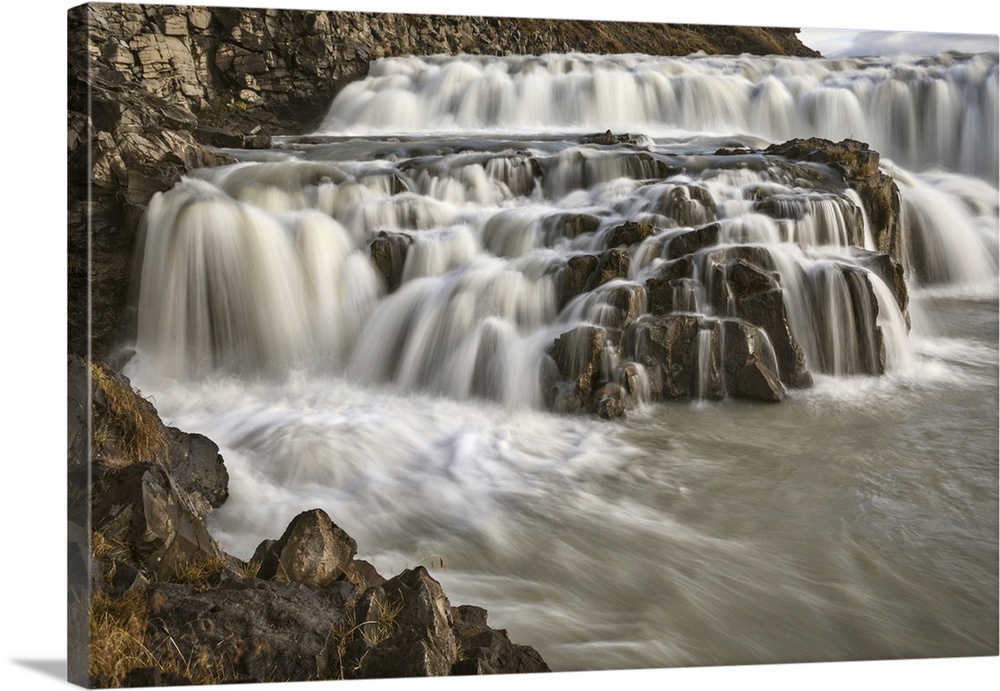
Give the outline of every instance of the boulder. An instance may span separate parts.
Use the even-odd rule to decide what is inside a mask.
[[[655,212],[673,220],[678,226],[697,226],[714,221],[716,217],[714,200],[707,189],[698,185],[679,185],[672,187],[664,194],[660,198],[655,208]]]
[[[630,263],[630,254],[625,248],[615,247],[606,251],[600,255],[596,268],[587,281],[586,290],[592,290],[611,281],[618,279],[627,279]]]
[[[384,282],[388,292],[393,293],[401,283],[408,250],[413,241],[411,236],[405,233],[381,231],[372,241],[369,249],[371,258]]]
[[[560,376],[560,384],[551,407],[562,412],[571,412],[590,407],[591,398],[598,388],[607,378],[602,366],[604,350],[608,340],[607,330],[592,326],[580,326],[559,336],[548,351],[555,363]]]
[[[670,239],[667,248],[667,259],[674,259],[693,254],[698,251],[714,245],[718,243],[720,227],[718,223],[712,223],[693,230],[677,234]]]
[[[784,384],[794,388],[811,387],[812,378],[807,369],[803,349],[792,332],[782,290],[776,274],[772,269],[774,262],[766,248],[754,246],[735,246],[711,253],[706,259],[712,278],[711,300],[716,313],[743,319],[763,329],[770,340],[776,356],[777,373]]]
[[[723,324],[725,349],[723,359],[728,393],[736,398],[778,403],[784,399],[785,390],[774,369],[775,358],[767,337],[758,327],[741,320],[725,320]]]
[[[608,248],[623,247],[631,247],[654,235],[658,232],[657,228],[649,224],[630,221],[619,225],[612,229],[608,232],[606,245]]]
[[[879,252],[901,259],[902,238],[901,201],[898,187],[891,176],[882,173],[879,169],[880,155],[865,143],[849,139],[837,143],[821,138],[792,140],[767,147],[763,153],[783,157],[791,161],[824,163],[837,171],[843,182],[857,193],[868,218],[875,243]]]
[[[592,274],[596,271],[599,261],[596,256],[587,254],[571,256],[564,267],[560,269],[556,276],[557,303],[560,310],[574,298],[585,291]]]
[[[677,299],[684,296],[683,286],[688,285],[683,281],[692,281],[695,267],[692,257],[688,255],[662,263],[655,275],[646,280],[647,303],[649,312],[655,315],[665,315],[675,311],[685,310],[689,307],[684,300]],[[681,294],[677,295],[680,288]]]
[[[600,225],[600,218],[589,214],[563,213],[549,215],[543,219],[541,227],[544,234],[546,244],[550,246],[563,239],[572,239],[581,235],[595,233]]]
[[[223,504],[229,496],[228,484],[229,476],[217,444],[203,435],[184,432],[174,427],[166,428],[167,454],[166,464],[179,488],[187,494],[193,508],[198,516],[204,517]]]
[[[279,540],[264,550],[257,577],[267,580],[287,581],[301,583],[312,588],[326,588],[342,577],[356,554],[357,548],[356,542],[351,537],[332,521],[322,509],[313,509],[299,514],[292,520]]]
[[[626,358],[643,366],[647,374],[650,399],[654,401],[693,398],[697,392],[698,335],[702,325],[700,316],[689,314],[675,314],[669,315],[644,317],[630,325],[626,331],[623,349]]]

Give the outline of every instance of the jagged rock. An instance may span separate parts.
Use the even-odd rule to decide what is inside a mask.
[[[591,397],[605,378],[602,369],[602,358],[608,338],[606,329],[592,326],[580,326],[561,335],[549,350],[558,370],[561,381],[566,383],[557,393],[552,405],[557,411],[572,412],[589,407]]]
[[[758,399],[763,401],[778,402],[782,401],[784,397],[784,390],[776,375],[759,360],[754,360],[737,370],[735,378],[735,393],[738,397]]]
[[[556,279],[556,285],[558,305],[560,310],[574,298],[586,290],[591,275],[596,271],[599,261],[595,255],[576,255],[569,258],[566,264],[559,272]]]
[[[751,246],[734,246],[711,254],[708,259],[712,262],[713,284],[711,299],[716,313],[741,318],[763,329],[771,341],[777,360],[779,379],[792,388],[804,388],[812,385],[812,378],[806,367],[804,351],[791,330],[781,287],[771,269],[773,262],[766,248]]]
[[[881,375],[885,373],[886,365],[886,355],[882,329],[878,325],[879,305],[871,281],[871,276],[861,268],[845,265],[842,269],[851,297],[851,312],[853,319],[854,338],[856,359],[851,374],[859,373],[873,375]]]
[[[610,331],[620,331],[646,311],[646,290],[644,285],[619,282],[607,285],[596,294],[603,305],[598,323]]]
[[[625,390],[621,385],[614,382],[608,382],[601,387],[593,396],[593,412],[603,419],[610,419],[620,417],[624,415],[627,405],[627,394]]]
[[[202,435],[184,432],[174,427],[166,428],[167,456],[166,462],[171,474],[179,486],[188,496],[196,513],[201,517],[205,517],[215,508],[222,506],[229,496],[228,484],[229,476],[218,446],[208,438]]]
[[[586,290],[592,290],[613,280],[627,278],[630,264],[630,254],[625,248],[615,247],[606,251],[600,255],[596,268],[587,281]]]
[[[348,618],[351,629],[333,629],[319,658],[320,675],[328,677],[359,678],[382,678],[450,675],[458,657],[451,606],[439,583],[430,576],[424,567],[418,566],[366,591],[354,609],[353,617]]]
[[[688,281],[692,279],[695,264],[691,256],[687,255],[668,261],[661,265],[656,275],[646,280],[647,303],[649,312],[655,315],[665,315],[677,310],[687,310],[690,305],[677,303],[678,289],[684,285],[684,281]]]
[[[910,325],[908,284],[906,278],[906,272],[902,263],[888,254],[874,253],[856,249],[854,253],[860,264],[872,270],[886,285],[891,292],[908,326]]]
[[[689,314],[644,317],[631,324],[626,331],[624,351],[629,359],[642,365],[647,372],[651,401],[692,398],[697,394],[697,340],[701,325],[701,317]]]
[[[870,149],[868,144],[849,139],[837,143],[821,138],[792,140],[767,147],[763,153],[781,156],[791,161],[802,161],[823,163],[838,171],[844,182],[858,194],[869,220],[876,246],[879,252],[899,258],[902,245],[901,202],[898,188],[892,178],[879,170],[880,153]]]
[[[699,228],[673,236],[667,246],[667,256],[670,260],[693,254],[698,251],[714,245],[718,243],[720,227],[718,223],[712,223]]]
[[[649,237],[657,233],[658,229],[651,225],[644,223],[632,222],[630,221],[615,227],[608,234],[606,246],[609,248],[622,247],[629,247],[637,244]]]
[[[655,207],[656,212],[673,220],[678,226],[698,226],[715,220],[714,201],[709,191],[703,187],[696,185],[683,185],[673,187],[662,196]]]
[[[456,642],[462,657],[452,666],[452,675],[495,674],[504,669],[508,673],[534,673],[551,671],[539,654],[529,646],[512,644],[505,630],[491,629],[487,623],[488,613],[484,608],[468,605],[464,605],[452,609]]]
[[[408,250],[412,242],[412,238],[409,234],[381,231],[370,245],[370,256],[390,293],[395,291],[401,283]]]
[[[726,320],[723,325],[724,333],[725,351],[723,360],[725,364],[727,387],[730,394],[737,398],[757,400],[768,402],[779,402],[784,399],[785,390],[773,368],[774,359],[773,352],[768,351],[767,338],[758,327],[740,320]]]
[[[181,494],[165,468],[150,462],[138,462],[119,469],[109,468],[99,463],[95,465],[92,495],[92,526],[109,542],[123,547],[128,552],[129,560],[152,578],[167,581],[189,565],[208,562],[225,563],[230,559],[210,534],[200,518]]]
[[[152,403],[135,391],[127,377],[108,367],[71,358],[68,362],[68,399],[70,406],[70,468],[83,467],[89,456],[106,467],[121,468],[137,462],[148,462],[162,466],[169,471],[176,490],[183,498],[186,506],[200,519],[225,502],[228,496],[228,473],[217,445],[203,436],[165,427]],[[93,450],[87,447],[88,408],[91,413]]]
[[[545,236],[546,244],[552,245],[561,239],[571,239],[582,235],[596,232],[600,225],[600,219],[595,216],[587,214],[578,214],[560,213],[546,217],[542,222],[542,229]]]
[[[265,550],[260,562],[258,577],[268,580],[287,581],[301,583],[312,588],[328,587],[344,575],[357,550],[357,545],[351,537],[332,521],[326,512],[319,508],[301,513],[293,519],[279,540]]]

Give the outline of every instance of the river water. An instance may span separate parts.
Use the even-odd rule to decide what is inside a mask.
[[[126,372],[171,425],[206,434],[219,444],[231,476],[229,501],[211,517],[213,531],[230,552],[247,559],[261,539],[277,537],[298,512],[319,506],[359,542],[359,554],[386,575],[422,563],[456,603],[478,603],[516,642],[533,645],[554,670],[569,670],[998,654],[998,524],[997,55],[915,60],[562,56],[539,58],[388,59],[373,63],[369,78],[344,89],[316,136],[288,139],[234,167],[199,172],[150,204],[142,264],[137,353]],[[730,242],[766,247],[779,261],[790,315],[815,383],[770,406],[729,398],[637,403],[618,421],[550,411],[538,381],[547,346],[575,325],[601,323],[607,304],[600,288],[560,308],[550,276],[569,256],[603,249],[602,230],[629,218],[649,221],[669,234],[716,219]],[[834,290],[822,300],[795,297],[810,288],[792,277],[863,264],[849,243],[851,193],[812,189],[754,162],[735,169],[711,152],[816,134],[870,140],[904,195],[910,325],[873,277],[888,368],[881,377],[862,374],[845,344]],[[399,288],[390,294],[368,257],[370,241],[381,231],[411,236]],[[676,188],[687,203],[694,188],[708,190],[705,218],[677,220],[660,202]],[[634,244],[625,285],[639,285],[664,264],[653,248]],[[552,231],[552,216],[583,211],[601,218],[600,230],[573,235]],[[784,219],[758,214],[750,202],[760,191],[801,205]],[[634,144],[589,145],[580,136],[608,130],[632,133]],[[696,285],[691,309],[717,320],[714,314]],[[669,177],[651,180],[649,159],[669,163]],[[626,363],[612,361],[606,371],[613,378]]]

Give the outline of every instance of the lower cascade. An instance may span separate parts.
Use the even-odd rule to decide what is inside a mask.
[[[535,648],[555,670],[996,654],[998,192],[997,55],[947,54],[933,58],[815,60],[736,57],[560,56],[391,58],[373,61],[368,77],[343,88],[316,134],[276,139],[270,150],[227,150],[239,164],[196,170],[148,204],[137,252],[135,353],[125,372],[167,421],[215,440],[231,474],[232,496],[210,519],[221,544],[241,557],[307,507],[337,507],[345,530],[373,553],[357,555],[389,572],[429,563],[451,598],[484,604],[494,624]]]

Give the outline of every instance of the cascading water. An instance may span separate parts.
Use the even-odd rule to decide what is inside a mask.
[[[137,349],[128,373],[172,423],[218,441],[231,474],[231,499],[211,520],[228,549],[246,558],[302,509],[324,506],[385,572],[438,554],[450,568],[434,572],[452,598],[488,606],[492,623],[538,649],[555,669],[980,654],[996,651],[997,532],[997,54],[907,60],[555,55],[536,57],[393,58],[374,61],[368,78],[343,88],[316,136],[286,139],[256,162],[196,172],[151,203],[144,223]],[[878,152],[900,192],[900,257],[882,255],[863,198],[823,166],[759,153],[767,143],[805,135],[865,140]],[[737,399],[783,400],[779,407],[751,405]]]
[[[697,56],[652,58],[638,55],[602,56],[576,54],[496,58],[465,56],[459,61],[444,56],[382,59],[373,62],[367,80],[349,85],[337,96],[320,131],[331,134],[445,130],[450,131],[573,129],[637,130],[649,135],[675,130],[756,135],[772,141],[817,135],[838,141],[847,137],[864,141],[887,157],[910,168],[938,165],[997,181],[998,158],[998,55],[959,56],[948,54],[922,59],[863,58],[804,61],[796,58],[743,56],[737,57]]]

